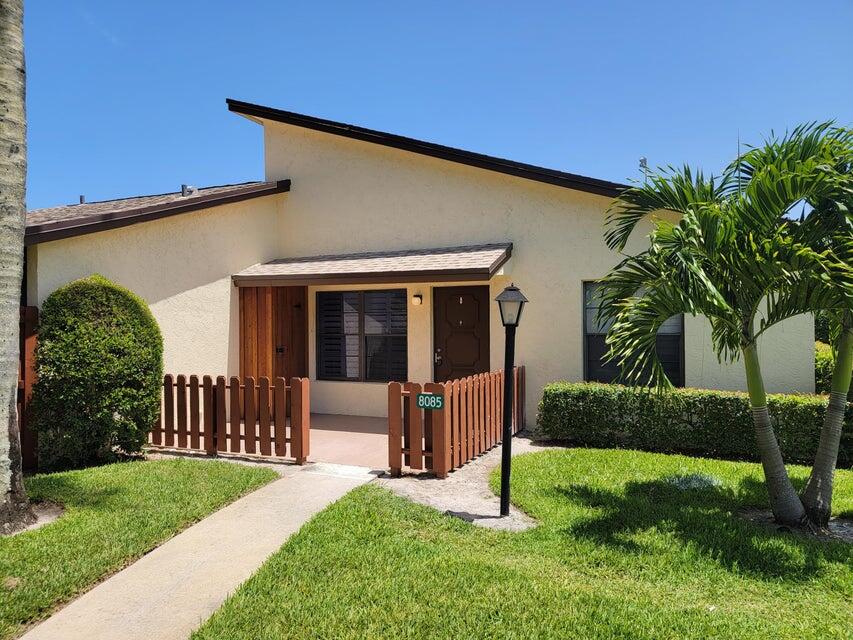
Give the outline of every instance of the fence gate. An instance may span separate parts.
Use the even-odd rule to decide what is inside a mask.
[[[449,471],[458,468],[499,444],[502,439],[504,385],[504,371],[500,370],[441,383],[389,383],[388,428],[389,465],[392,476],[399,476],[404,466],[414,470],[431,469],[439,479],[446,477]],[[512,434],[524,429],[525,368],[517,365],[513,370]],[[422,400],[419,407],[418,398],[422,393],[442,397],[442,402]]]
[[[209,454],[224,453],[294,458],[298,464],[304,464],[309,454],[310,434],[310,391],[308,378],[292,378],[289,385],[282,376],[272,379],[265,377],[232,378],[204,376],[166,375],[164,379],[160,420],[151,431],[149,442],[153,446],[204,451]]]

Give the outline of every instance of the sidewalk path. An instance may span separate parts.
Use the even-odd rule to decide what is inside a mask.
[[[24,640],[160,640],[185,639],[212,614],[235,589],[255,572],[304,522],[352,489],[373,479],[368,470],[358,467],[315,464],[287,471],[285,476],[240,499],[189,528],[83,595],[25,634]]]
[[[381,477],[378,484],[410,500],[424,504],[452,516],[458,517],[479,526],[501,530],[520,531],[536,526],[537,522],[511,504],[509,517],[499,517],[500,498],[489,488],[489,478],[491,471],[501,463],[502,448],[498,446],[449,474],[446,479],[438,479],[427,473],[418,474],[408,473],[399,478]],[[536,443],[523,434],[512,438],[512,456],[555,448],[541,443]]]

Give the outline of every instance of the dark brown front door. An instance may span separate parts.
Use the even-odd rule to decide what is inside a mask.
[[[260,377],[303,377],[308,375],[307,334],[307,287],[240,287],[240,376]]]
[[[439,382],[455,379],[489,371],[489,288],[485,286],[471,286],[467,287],[434,287],[434,381]]]
[[[307,287],[274,287],[275,300],[274,309],[274,341],[273,368],[275,376],[282,376],[288,380],[293,377],[308,377],[307,348]]]

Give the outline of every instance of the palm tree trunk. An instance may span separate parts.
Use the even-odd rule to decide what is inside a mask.
[[[17,387],[19,352],[19,313],[24,245],[26,154],[25,80],[23,41],[23,0],[1,0],[0,5],[0,532],[10,532],[33,520],[23,485],[21,452],[17,411]]]
[[[754,342],[743,348],[743,353],[746,370],[747,385],[755,430],[757,444],[763,468],[771,509],[778,523],[793,526],[800,526],[807,522],[806,512],[789,478],[776,437],[771,424],[756,346]]]
[[[834,476],[847,403],[847,396],[853,374],[853,314],[848,312],[845,316],[843,329],[838,343],[836,360],[832,378],[831,391],[813,467],[807,484],[802,496],[802,501],[811,521],[818,526],[825,527],[830,519]]]

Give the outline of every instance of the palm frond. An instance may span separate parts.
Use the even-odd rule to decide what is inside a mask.
[[[768,166],[783,167],[795,166],[807,160],[819,157],[824,158],[835,144],[843,146],[850,135],[849,130],[835,126],[832,121],[807,123],[798,126],[780,138],[773,133],[758,146],[748,146],[747,150],[739,155],[727,168],[725,173],[732,177],[739,190],[744,189],[752,179],[755,173]]]
[[[848,257],[840,258],[831,251],[817,252],[808,247],[793,244],[790,250],[794,255],[785,256],[785,266],[782,277],[776,287],[767,294],[765,316],[761,318],[756,337],[771,327],[788,318],[804,313],[814,313],[825,311],[831,314],[843,314],[853,308],[853,267]]]
[[[599,291],[599,322],[608,325],[609,358],[620,363],[624,382],[669,386],[656,353],[656,332],[670,316],[680,313],[706,316],[711,323],[711,341],[720,361],[732,361],[770,327],[796,314],[826,310],[844,319],[853,315],[853,132],[829,123],[811,123],[797,128],[780,138],[771,136],[761,147],[751,148],[737,158],[719,178],[707,178],[687,167],[650,174],[645,183],[624,191],[608,210],[605,239],[610,248],[622,251],[641,220],[659,211],[679,213],[678,223],[656,217],[649,238],[649,249],[623,259],[603,281]],[[802,203],[808,203],[811,213],[798,222],[789,216]]]
[[[650,385],[660,390],[670,389],[672,385],[657,354],[657,332],[669,318],[684,313],[693,313],[695,309],[690,300],[675,286],[668,282],[659,280],[651,286],[647,286],[637,295],[626,298],[617,303],[618,310],[606,339],[609,349],[607,360],[618,362],[621,372],[620,379],[628,384]]]
[[[654,213],[661,211],[666,211],[684,214],[698,205],[716,201],[726,188],[727,179],[720,179],[713,176],[707,177],[700,171],[694,172],[689,166],[685,166],[680,170],[670,167],[655,173],[649,173],[645,183],[636,185],[622,192],[609,208],[605,220],[605,239],[609,248],[620,251],[624,249],[629,238],[640,221]]]

